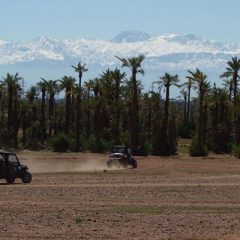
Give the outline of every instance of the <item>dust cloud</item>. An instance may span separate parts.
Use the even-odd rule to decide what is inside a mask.
[[[117,167],[109,169],[106,164],[107,160],[107,155],[106,157],[100,156],[93,156],[92,154],[88,155],[86,155],[83,157],[64,157],[58,156],[60,157],[50,157],[52,156],[46,157],[35,157],[25,156],[22,162],[23,164],[27,165],[31,173],[50,173],[73,172],[90,172],[94,171],[115,170],[119,170],[122,168],[118,167]]]

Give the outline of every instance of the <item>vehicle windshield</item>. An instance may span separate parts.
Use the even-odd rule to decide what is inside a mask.
[[[19,162],[16,156],[17,155],[9,155],[9,159],[8,157],[9,162],[14,163],[18,163]]]
[[[118,153],[125,154],[126,152],[126,148],[124,147],[113,147],[112,152],[113,153]]]

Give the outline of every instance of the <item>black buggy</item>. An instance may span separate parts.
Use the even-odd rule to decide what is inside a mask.
[[[23,183],[30,183],[32,179],[32,175],[31,174],[28,170],[28,167],[21,164],[16,154],[0,150],[0,179],[5,179],[7,183],[13,183],[17,177],[21,179]]]
[[[137,162],[132,155],[131,150],[131,149],[125,146],[114,146],[111,151],[111,153],[107,162],[107,166],[110,168],[113,167],[123,167],[125,168],[129,166],[129,165],[133,167],[131,168],[137,168]]]

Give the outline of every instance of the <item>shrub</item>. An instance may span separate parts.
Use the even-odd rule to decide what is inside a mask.
[[[208,150],[206,146],[204,144],[201,149],[199,148],[198,143],[196,138],[195,137],[192,141],[191,146],[190,144],[189,150],[190,156],[194,157],[201,156],[207,156],[208,154]]]
[[[233,140],[231,134],[231,130],[230,132],[229,126],[225,125],[219,125],[217,129],[213,129],[216,131],[212,131],[209,135],[208,137],[209,141],[209,146],[207,147],[213,151],[213,152],[218,154],[223,153],[231,153],[232,144]]]
[[[70,139],[65,134],[61,133],[59,134],[54,138],[52,142],[53,150],[56,152],[65,152],[69,149],[70,145]]]
[[[102,153],[106,152],[110,150],[114,144],[114,140],[110,141],[108,141],[106,140],[101,138],[101,139],[97,141],[98,140],[94,137],[96,136],[91,135],[88,139],[84,138],[83,137],[81,141],[82,145],[82,150],[85,151],[90,151],[96,153]]]
[[[157,124],[155,132],[153,138],[152,150],[152,154],[158,156],[166,156],[175,155],[177,151],[177,143],[176,128],[175,119],[173,116],[170,120],[169,125],[167,137],[164,137],[163,133],[164,131],[165,126],[164,123],[159,121]]]
[[[240,145],[232,145],[232,154],[236,157],[240,159]]]
[[[150,153],[152,152],[152,146],[150,142],[146,141],[140,146],[139,152],[141,157],[142,156],[146,156]]]
[[[8,130],[3,128],[4,129],[0,129],[0,144],[1,148],[4,148],[13,146],[14,142],[13,144],[13,140],[10,136]]]
[[[97,148],[97,143],[96,138],[92,135],[87,139],[82,140],[83,149],[86,150],[88,150],[92,152],[97,152],[98,146]]]
[[[178,135],[182,138],[185,138],[190,139],[192,137],[192,133],[194,128],[193,123],[189,122],[185,122],[181,124],[178,131]]]

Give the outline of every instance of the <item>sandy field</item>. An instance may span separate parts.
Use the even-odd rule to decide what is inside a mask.
[[[0,183],[0,240],[33,239],[133,239],[215,239],[240,239],[240,161],[228,155],[224,156],[211,155],[206,158],[191,158],[185,155],[180,155],[173,157],[137,157],[138,163],[138,169],[120,169],[106,170],[106,155],[92,154],[61,154],[41,152],[36,153],[30,152],[23,152],[18,155],[22,161],[29,166],[33,176],[33,181],[29,184],[23,184],[18,179],[15,184],[7,185],[3,179]]]

